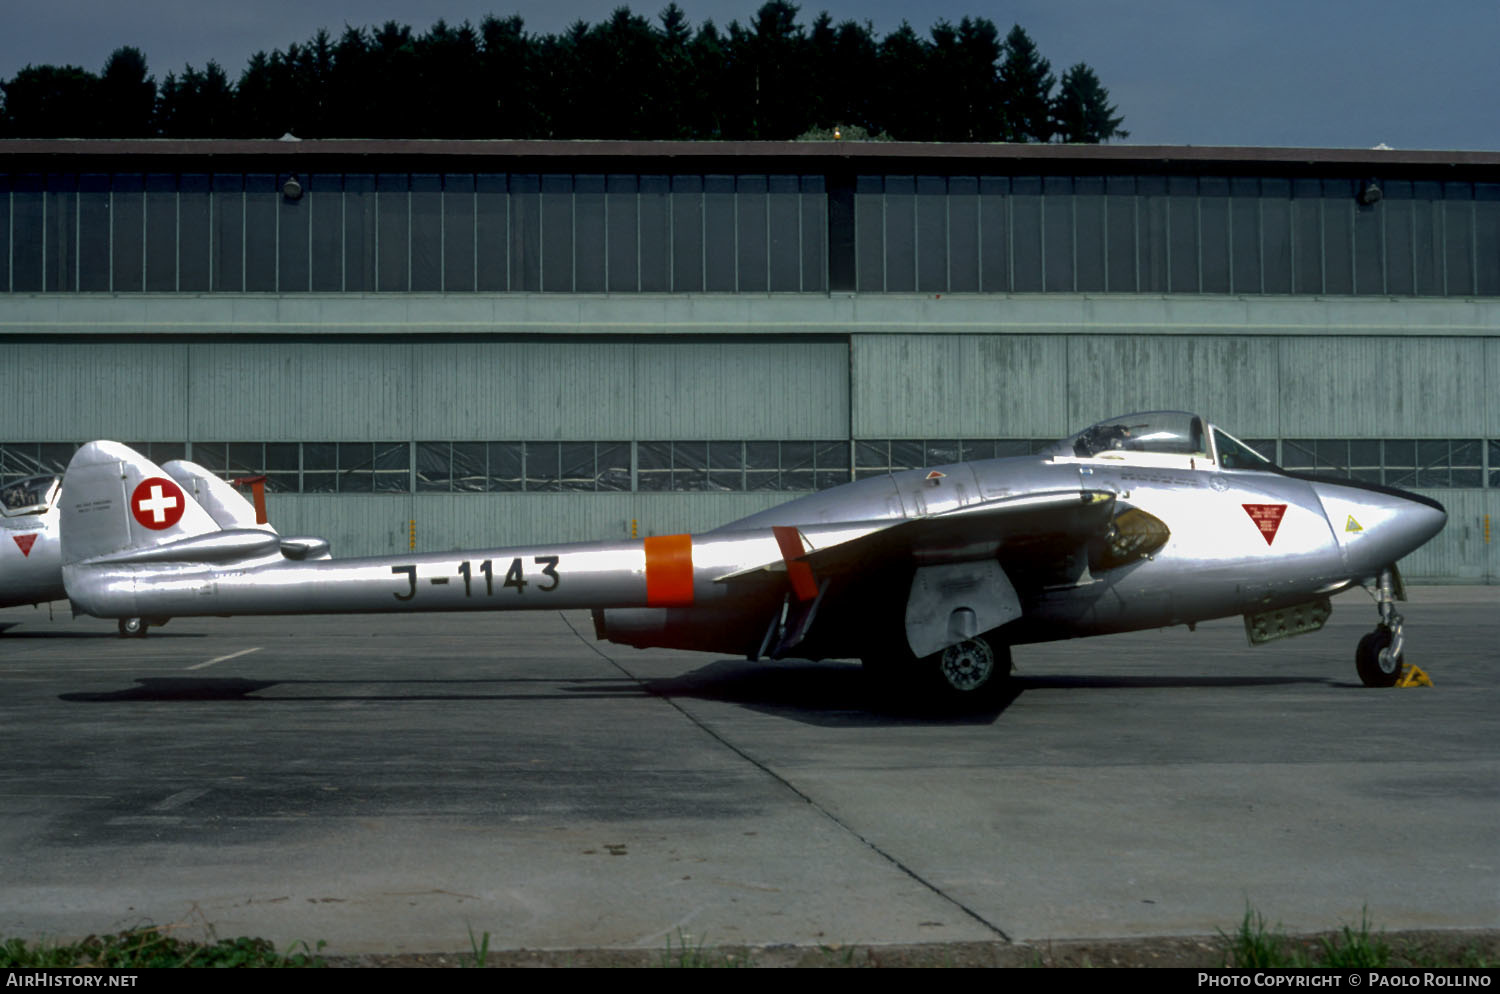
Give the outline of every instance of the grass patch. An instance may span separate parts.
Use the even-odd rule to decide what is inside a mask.
[[[71,967],[124,969],[188,967],[249,968],[306,968],[326,965],[320,956],[324,943],[320,941],[315,952],[304,942],[295,943],[289,951],[279,954],[269,940],[244,937],[200,943],[174,938],[162,927],[146,927],[114,934],[91,936],[72,944],[29,943],[21,939],[0,939],[0,968],[40,968]]]
[[[1492,965],[1472,946],[1458,953],[1402,944],[1392,945],[1381,932],[1374,931],[1366,909],[1362,909],[1360,922],[1357,927],[1346,924],[1330,935],[1302,938],[1287,937],[1280,924],[1271,927],[1260,912],[1247,905],[1244,917],[1237,929],[1230,933],[1219,930],[1225,967],[1250,969],[1271,968],[1343,968],[1432,967],[1483,968]]]
[[[468,931],[471,950],[471,956],[465,965],[476,968],[483,968],[488,965],[490,933],[486,931],[482,934],[482,939],[476,940],[471,926]]]
[[[706,940],[700,937],[695,943],[692,937],[678,929],[675,946],[671,935],[667,936],[667,948],[658,965],[668,968],[738,968],[752,965],[747,952],[739,954],[705,946]]]

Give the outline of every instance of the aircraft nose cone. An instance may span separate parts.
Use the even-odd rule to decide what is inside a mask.
[[[1441,531],[1447,520],[1446,509],[1435,499],[1396,488],[1351,482],[1338,484],[1319,482],[1314,485],[1332,527],[1351,567],[1376,571],[1415,551]]]

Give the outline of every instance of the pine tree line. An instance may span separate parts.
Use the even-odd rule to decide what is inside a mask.
[[[743,25],[734,20],[723,31],[707,20],[694,30],[676,3],[669,3],[654,23],[622,6],[601,24],[576,23],[561,34],[529,35],[517,15],[454,27],[440,20],[423,35],[393,21],[374,29],[347,27],[336,39],[324,29],[307,42],[252,56],[236,81],[214,62],[169,73],[158,87],[139,49],[116,49],[98,76],[74,66],[29,66],[1,85],[0,134],[9,137],[267,138],[289,132],[301,138],[421,138],[777,140],[828,135],[867,136],[914,141],[1100,142],[1129,136],[1093,69],[1080,62],[1057,79],[1027,33],[1018,25],[1003,36],[991,20],[965,17],[956,25],[940,20],[923,39],[907,22],[878,40],[869,22],[835,22],[823,11],[808,28],[798,22],[799,7],[785,0],[769,0]]]

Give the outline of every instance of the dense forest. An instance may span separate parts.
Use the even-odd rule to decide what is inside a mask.
[[[878,39],[870,22],[835,22],[823,11],[807,27],[798,21],[800,7],[785,0],[770,0],[745,24],[691,26],[683,10],[671,2],[654,22],[623,7],[595,26],[579,21],[561,34],[528,34],[520,17],[488,17],[477,27],[436,22],[423,34],[391,21],[378,28],[346,27],[337,39],[324,29],[304,43],[252,56],[236,80],[212,60],[201,69],[188,65],[157,83],[140,49],[119,47],[97,75],[77,66],[28,66],[1,84],[0,137],[216,138],[294,136],[308,138],[578,139],[778,140],[839,137],[921,141],[1099,142],[1129,136],[1096,73],[1081,62],[1058,76],[1020,25],[1004,34],[985,17],[937,22],[924,39],[907,23]]]

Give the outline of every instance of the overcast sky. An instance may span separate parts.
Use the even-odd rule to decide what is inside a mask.
[[[1366,0],[1358,4],[1320,0],[1250,0],[1236,3],[1208,0],[944,0],[831,0],[801,7],[804,25],[825,8],[837,19],[870,20],[881,35],[907,20],[923,35],[939,18],[988,17],[1004,30],[1018,22],[1029,32],[1057,74],[1079,60],[1093,66],[1124,116],[1132,144],[1372,147],[1500,150],[1500,0]],[[0,0],[0,80],[28,64],[74,64],[98,72],[114,47],[132,44],[143,51],[158,82],[170,71],[215,60],[235,79],[253,53],[307,41],[320,26],[337,35],[345,25],[372,25],[393,19],[422,31],[439,18],[477,23],[487,14],[520,14],[531,32],[553,33],[580,19],[597,23],[619,4],[614,0],[512,0],[499,6],[477,0],[117,0]],[[759,0],[678,0],[693,24],[750,20]],[[654,2],[631,7],[653,18],[662,5]]]

